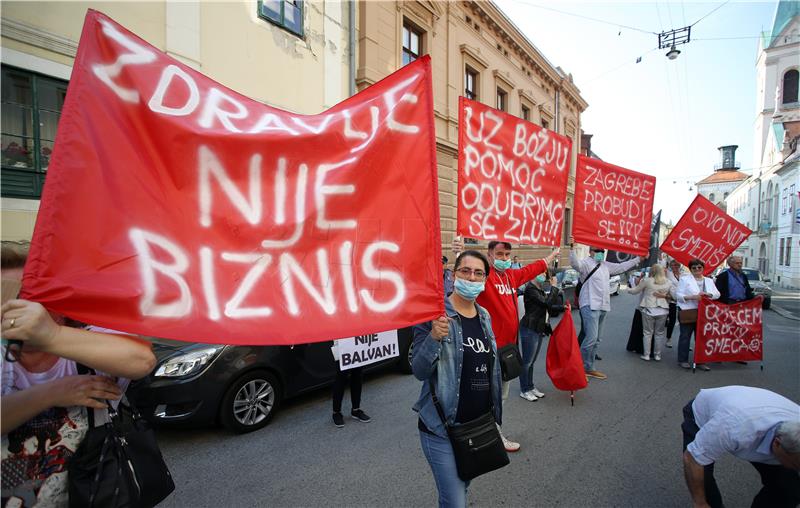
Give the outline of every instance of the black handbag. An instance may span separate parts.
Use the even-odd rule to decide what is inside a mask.
[[[143,419],[134,406],[121,402],[116,410],[108,403],[109,422],[95,427],[94,410],[88,408],[89,428],[85,437],[68,462],[68,495],[70,508],[90,508],[94,507],[111,508],[147,508],[155,506],[173,492],[175,487],[171,474],[164,461],[156,440],[154,431],[150,423]]]
[[[510,381],[520,376],[522,369],[522,357],[516,344],[510,344],[498,349],[498,357],[501,369],[501,373],[503,381]]]
[[[508,465],[510,461],[491,410],[475,419],[460,425],[453,426],[448,425],[443,411],[436,395],[433,381],[430,381],[431,394],[435,406],[443,422],[452,446],[459,478],[464,481],[469,481],[479,476]]]

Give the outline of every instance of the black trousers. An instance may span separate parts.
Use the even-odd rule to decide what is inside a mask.
[[[343,371],[337,370],[336,377],[333,386],[333,412],[341,412],[341,408],[346,384],[349,376],[350,381],[351,409],[356,409],[360,408],[362,388],[362,366]]]
[[[667,331],[666,334],[667,339],[671,339],[674,327],[677,321],[677,304],[673,302],[669,302],[669,307],[666,328]]]
[[[800,478],[796,472],[780,465],[774,465],[755,462],[750,462],[760,475],[762,483],[762,488],[754,498],[750,508],[796,508],[800,503]],[[720,508],[724,506],[720,492],[714,478],[714,463],[704,466],[704,484],[706,500],[712,508]],[[692,408],[693,399],[683,409],[684,420],[682,424],[684,451],[694,439],[699,429],[695,421]]]

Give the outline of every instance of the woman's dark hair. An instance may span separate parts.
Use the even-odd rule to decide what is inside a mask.
[[[480,252],[476,250],[467,250],[460,253],[456,259],[454,267],[454,271],[458,269],[461,266],[463,258],[468,256],[476,258],[480,260],[484,265],[484,270],[487,276],[488,276],[490,269],[489,261],[485,255]]]
[[[695,266],[700,266],[704,267],[705,263],[701,260],[696,258],[694,258],[689,261],[687,265],[690,269]]]

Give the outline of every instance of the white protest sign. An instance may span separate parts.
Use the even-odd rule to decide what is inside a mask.
[[[368,334],[335,341],[336,354],[342,371],[371,364],[386,359],[399,356],[398,337],[397,330],[393,330],[374,334]]]

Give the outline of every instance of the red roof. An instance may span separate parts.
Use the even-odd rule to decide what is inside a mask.
[[[696,183],[699,184],[705,184],[720,183],[741,181],[746,179],[750,176],[737,170],[717,170],[711,175]]]

